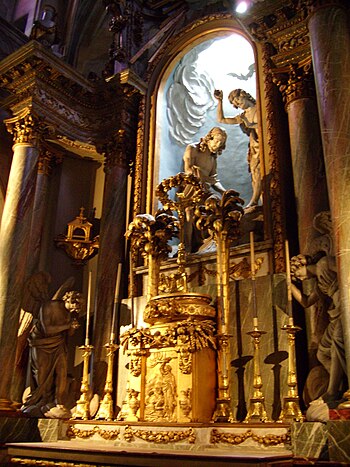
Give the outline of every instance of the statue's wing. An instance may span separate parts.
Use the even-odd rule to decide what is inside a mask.
[[[18,335],[19,336],[26,333],[30,327],[33,320],[38,317],[41,305],[49,298],[49,285],[51,281],[51,277],[49,273],[41,271],[32,275],[24,284],[23,292],[20,306],[21,308]]]
[[[52,297],[51,300],[58,300],[62,299],[66,292],[71,291],[75,281],[74,277],[71,276],[61,285]]]

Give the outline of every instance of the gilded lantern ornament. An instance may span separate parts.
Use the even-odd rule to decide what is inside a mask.
[[[55,240],[57,247],[64,249],[66,253],[73,261],[78,266],[83,265],[98,253],[99,245],[99,237],[98,235],[91,239],[93,224],[88,221],[84,214],[84,208],[81,206],[79,216],[78,216],[67,224],[67,235],[61,234]]]

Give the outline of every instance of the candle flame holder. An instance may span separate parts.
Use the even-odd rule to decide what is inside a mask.
[[[88,420],[90,417],[90,408],[89,393],[90,389],[88,372],[89,374],[89,366],[90,356],[94,347],[89,344],[87,339],[84,346],[78,347],[83,350],[83,373],[81,387],[80,391],[81,393],[80,399],[77,402],[76,411],[72,418],[77,419]]]
[[[301,330],[301,328],[294,325],[293,318],[290,317],[288,324],[282,326],[282,330],[287,332],[288,336],[288,351],[289,355],[288,362],[288,381],[287,379],[288,391],[287,396],[283,398],[283,407],[278,421],[289,423],[293,421],[302,422],[304,418],[300,409],[297,385],[296,362],[295,347],[295,334]]]
[[[250,399],[249,407],[247,415],[243,423],[247,423],[251,421],[268,422],[270,421],[267,415],[265,404],[265,399],[262,390],[263,385],[262,380],[260,369],[260,339],[261,335],[266,334],[266,332],[258,329],[258,326],[254,326],[254,329],[246,333],[251,336],[253,341],[254,348],[253,367],[254,365],[253,388],[253,395]]]
[[[104,389],[104,396],[100,404],[99,409],[95,418],[97,420],[105,420],[109,421],[114,419],[113,401],[112,397],[113,387],[113,368],[114,356],[115,352],[119,347],[118,345],[113,343],[113,339],[112,341],[104,345],[107,351],[107,357],[108,361],[106,381]]]

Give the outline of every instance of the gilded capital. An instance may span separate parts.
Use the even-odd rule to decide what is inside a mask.
[[[52,168],[52,163],[53,155],[48,150],[44,149],[43,151],[40,151],[38,161],[38,173],[44,175],[50,175]]]
[[[289,71],[283,74],[275,75],[274,80],[282,94],[287,109],[289,104],[295,100],[306,98],[315,98],[315,91],[312,67],[311,63],[302,67],[290,66]]]
[[[102,146],[101,151],[104,155],[105,159],[105,164],[104,168],[105,172],[109,172],[112,168],[118,166],[122,167],[127,168],[129,159],[127,154],[128,150],[127,144],[126,131],[123,129],[118,129],[114,134],[110,140]]]
[[[43,119],[33,114],[29,108],[27,108],[21,113],[12,118],[4,120],[7,131],[13,135],[14,144],[24,143],[29,144],[34,146],[38,146],[40,142],[45,136],[54,132],[53,127],[46,124]]]

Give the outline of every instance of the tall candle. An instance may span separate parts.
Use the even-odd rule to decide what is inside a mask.
[[[257,319],[257,309],[256,292],[255,271],[255,262],[254,241],[254,233],[252,230],[250,233],[250,247],[251,267],[252,288],[252,299],[253,307],[254,319],[258,320]]]
[[[130,267],[130,288],[131,308],[131,322],[133,328],[135,326],[134,311],[134,293],[133,274],[133,267],[132,252],[130,251],[129,259]]]
[[[91,299],[92,277],[92,273],[93,272],[89,271],[88,284],[87,304],[86,326],[86,330],[85,345],[88,346],[89,344],[89,325],[90,321],[91,305]]]
[[[285,246],[286,266],[286,272],[287,292],[287,296],[288,302],[292,302],[291,281],[290,263],[289,248],[288,240],[286,240],[285,242]]]
[[[115,290],[114,302],[112,319],[111,330],[110,338],[110,342],[113,342],[115,337],[114,329],[115,325],[116,313],[119,300],[119,296],[120,286],[121,275],[122,263],[119,263],[118,266],[117,276]]]
[[[255,261],[254,242],[254,232],[252,231],[250,231],[250,249],[251,267],[251,274],[253,280],[255,277]]]

